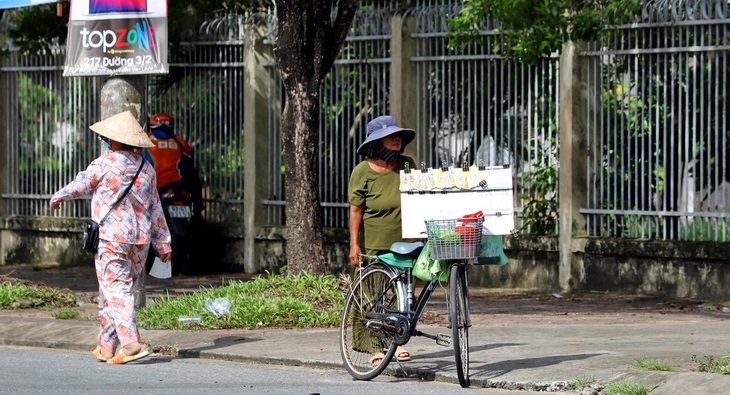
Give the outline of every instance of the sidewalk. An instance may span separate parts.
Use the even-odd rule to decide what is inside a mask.
[[[476,297],[472,300],[473,326],[469,331],[472,387],[493,387],[506,389],[576,393],[565,389],[567,384],[579,377],[592,376],[602,385],[619,380],[634,380],[657,386],[651,395],[672,394],[730,394],[730,376],[691,372],[655,372],[639,371],[631,367],[637,358],[643,357],[679,365],[690,365],[694,354],[702,361],[707,356],[722,356],[730,349],[727,333],[730,315],[719,312],[658,313],[648,310],[644,315],[631,311],[583,316],[578,313],[558,314],[522,315],[518,312],[497,313],[487,308],[488,298]],[[340,358],[337,329],[289,330],[215,330],[191,331],[159,330],[141,330],[143,340],[155,353],[188,357],[323,368],[343,370]],[[88,350],[94,348],[98,323],[90,321],[62,321],[51,318],[47,312],[16,310],[0,310],[0,344],[10,345]],[[405,374],[423,379],[459,384],[454,369],[453,351],[425,338],[414,338],[406,345],[414,360],[403,364],[390,363],[391,374]],[[419,326],[422,331],[432,334],[450,331],[442,325]],[[207,284],[215,279],[201,277],[196,282]]]

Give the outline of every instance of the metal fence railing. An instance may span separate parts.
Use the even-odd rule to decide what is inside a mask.
[[[244,198],[244,109],[243,101],[244,71],[244,15],[228,15],[209,22],[200,30],[205,34],[200,41],[183,43],[187,59],[170,64],[171,72],[169,76],[148,76],[148,105],[147,112],[150,116],[158,112],[164,112],[174,116],[176,132],[186,138],[192,147],[196,166],[201,176],[206,207],[204,215],[211,222],[242,221]]]
[[[7,140],[3,148],[7,150],[8,160],[6,167],[7,189],[2,196],[7,201],[7,212],[11,215],[89,217],[89,205],[84,200],[65,204],[59,212],[51,212],[47,203],[51,194],[71,180],[101,153],[101,146],[87,126],[99,120],[100,112],[99,100],[102,81],[99,77],[62,78],[65,51],[62,46],[45,55],[24,55],[11,48],[0,72],[6,86],[5,96],[7,127]],[[243,30],[242,17],[230,15],[210,23],[211,28],[202,30],[204,42],[184,43],[186,58],[171,62],[169,76],[146,76],[146,113],[167,112],[175,118],[177,132],[189,140],[194,150],[195,162],[201,174],[207,208],[204,214],[210,222],[229,221],[242,215],[243,201]]]
[[[609,237],[729,241],[728,226],[730,215],[730,162],[728,132],[728,48],[727,40],[730,24],[725,0],[646,2],[640,13],[633,15],[625,24],[613,27],[605,42],[595,43],[581,55],[589,61],[588,148],[590,154],[587,168],[588,190],[587,205],[580,211],[587,216],[589,235]]]
[[[64,53],[62,48],[56,48],[48,53],[34,56],[24,55],[11,50],[0,71],[6,87],[4,101],[9,104],[6,109],[7,134],[2,149],[7,150],[6,176],[8,188],[2,196],[6,201],[9,214],[37,216],[51,215],[48,201],[52,193],[69,181],[92,160],[98,155],[100,148],[97,140],[89,137],[88,125],[98,120],[100,83],[98,79],[62,78]],[[60,215],[67,216],[89,216],[89,202],[77,201],[63,206]]]
[[[461,166],[464,161],[488,166],[512,164],[521,183],[515,197],[521,203],[518,194],[537,195],[544,200],[557,201],[557,180],[536,192],[532,178],[536,168],[557,170],[557,59],[547,59],[538,65],[530,67],[511,62],[492,52],[488,45],[456,49],[447,49],[447,19],[464,5],[460,1],[421,1],[410,11],[397,10],[392,4],[360,10],[355,19],[346,45],[321,90],[322,108],[320,131],[320,195],[326,227],[346,228],[348,219],[347,186],[351,171],[362,158],[355,153],[358,144],[364,139],[366,125],[369,120],[390,111],[391,44],[391,21],[397,11],[416,17],[417,32],[411,35],[416,42],[417,54],[410,60],[416,64],[419,107],[417,111],[418,130],[426,130],[429,138],[416,141],[418,158],[428,166],[453,165]],[[267,203],[270,224],[282,224],[284,200],[281,167],[280,131],[275,123],[269,133],[272,176]],[[278,119],[276,103],[281,103],[281,97],[274,94],[270,98],[273,117]],[[545,233],[555,233],[557,222],[552,215],[553,221],[542,225]],[[275,70],[272,64],[271,81],[275,80]],[[273,34],[268,41],[273,44],[275,38]]]
[[[417,52],[413,60],[417,65],[418,108],[417,117],[419,130],[427,130],[429,138],[418,142],[420,158],[430,166],[472,164],[487,166],[512,165],[516,182],[514,200],[516,204],[518,226],[532,232],[548,234],[557,232],[557,204],[558,130],[558,61],[554,58],[545,59],[533,67],[511,61],[492,51],[499,36],[492,32],[482,33],[483,45],[472,44],[462,48],[449,48],[447,19],[459,11],[464,4],[452,4],[415,9]],[[540,172],[552,174],[551,182],[546,184],[537,181]],[[542,205],[550,212],[535,209],[535,203]]]

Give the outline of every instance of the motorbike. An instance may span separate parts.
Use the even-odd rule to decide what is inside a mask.
[[[172,274],[195,274],[195,269],[192,255],[194,251],[195,238],[196,234],[193,207],[193,200],[190,193],[185,190],[181,185],[169,184],[159,189],[159,193],[162,207],[167,225],[171,235],[172,259]],[[146,266],[148,273],[151,268],[155,258],[159,254],[152,248],[150,248],[150,253],[146,262]]]

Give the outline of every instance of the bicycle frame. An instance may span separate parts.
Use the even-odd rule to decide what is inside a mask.
[[[386,308],[385,306],[381,306],[388,314],[374,314],[368,318],[375,318],[387,321],[393,315],[398,315],[407,319],[408,323],[409,332],[401,344],[405,344],[413,336],[422,336],[439,341],[439,336],[430,335],[417,330],[417,324],[424,310],[426,305],[439,281],[435,280],[427,281],[414,303],[412,268],[395,268],[399,271],[399,275],[393,281],[402,281],[406,286],[407,293],[406,300],[406,305],[407,311],[400,311]],[[469,302],[466,298],[467,308],[465,312],[468,324],[470,322],[469,313]],[[462,260],[454,260],[450,265],[468,265]],[[465,270],[465,287],[468,291],[468,282]],[[399,326],[394,323],[394,330]],[[386,262],[380,261],[389,266]],[[400,334],[401,338],[405,334]]]
[[[434,290],[438,280],[431,280],[425,284],[416,300],[415,311],[409,309],[409,320],[411,320],[412,328],[412,335],[419,336],[425,336],[431,338],[437,338],[434,336],[428,335],[416,330],[416,325],[428,301]],[[407,305],[410,309],[413,305],[413,290],[412,269],[408,268],[403,270],[401,275],[405,277],[405,281],[408,295],[407,300]],[[468,264],[462,260],[451,260],[451,266],[463,264],[468,269]],[[469,297],[466,300],[466,310],[464,313],[466,314],[467,322],[470,323],[469,308]],[[465,288],[468,293],[468,270],[465,270]]]

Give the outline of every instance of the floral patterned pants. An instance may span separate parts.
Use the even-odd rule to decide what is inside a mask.
[[[112,353],[120,346],[140,341],[140,336],[137,326],[136,313],[134,299],[134,287],[145,265],[149,244],[140,245],[121,243],[99,240],[99,248],[96,256],[95,263],[97,277],[104,300],[101,312],[101,321],[98,339],[103,348]]]

